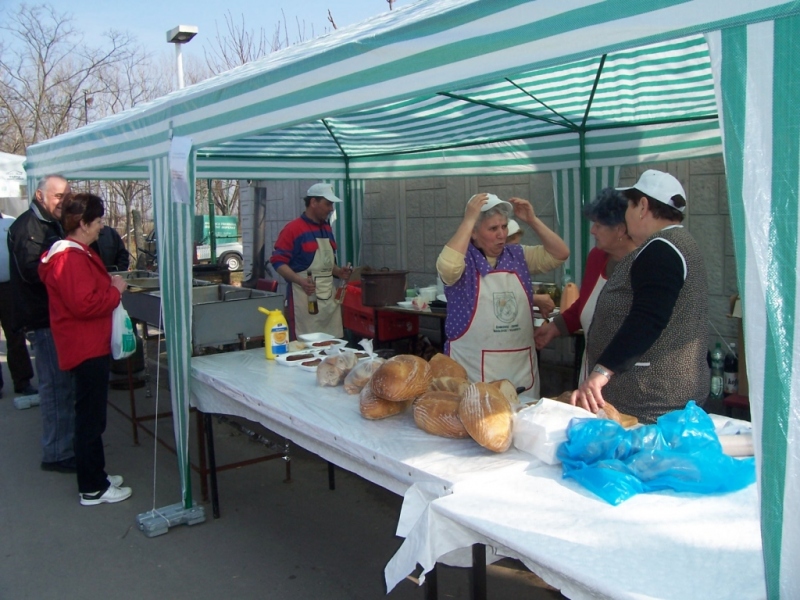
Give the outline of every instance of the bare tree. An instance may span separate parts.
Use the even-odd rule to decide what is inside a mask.
[[[105,44],[101,47],[93,47],[71,26],[72,18],[67,14],[60,14],[48,5],[30,6],[22,4],[15,13],[4,19],[0,28],[4,33],[5,42],[0,47],[0,117],[3,121],[3,136],[0,149],[10,152],[23,153],[29,145],[66,132],[86,122],[88,117],[87,90],[101,92],[106,90],[105,75],[134,54],[133,40],[126,34],[111,30],[104,34]]]

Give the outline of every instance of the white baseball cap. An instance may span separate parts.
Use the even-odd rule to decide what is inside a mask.
[[[325,183],[318,183],[311,186],[308,190],[306,196],[309,197],[322,197],[332,202],[339,202],[343,201],[334,194],[331,184]]]
[[[620,191],[635,189],[683,213],[685,209],[686,194],[680,182],[673,175],[663,172],[651,169],[644,172],[634,186],[630,187],[615,188]],[[673,200],[673,196],[681,196],[684,201],[683,206],[677,206]]]
[[[508,219],[508,226],[507,233],[508,237],[512,236],[521,231],[519,224],[513,219]]]
[[[486,204],[482,205],[481,212],[485,212],[497,206],[501,206],[504,212],[508,214],[513,214],[513,206],[509,202],[502,200],[497,196],[495,194],[487,193],[488,198]],[[470,199],[474,198],[474,194]]]

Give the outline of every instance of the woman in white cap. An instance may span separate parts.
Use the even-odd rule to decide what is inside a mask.
[[[437,270],[445,286],[448,308],[445,330],[447,337],[444,351],[464,367],[471,381],[510,380],[518,389],[531,390],[535,397],[539,396],[538,364],[533,342],[533,289],[530,275],[555,269],[569,257],[569,250],[565,243],[536,216],[532,206],[527,200],[512,197],[507,203],[495,195],[482,193],[474,196],[468,201],[464,217],[458,229],[442,250],[437,261]],[[512,214],[525,223],[537,234],[542,242],[540,246],[507,245],[507,223]]]
[[[651,423],[664,413],[683,408],[690,399],[702,405],[709,393],[709,369],[706,361],[707,345],[707,280],[702,254],[695,241],[682,225],[686,202],[685,190],[674,176],[659,171],[647,170],[633,188],[620,188],[627,199],[626,221],[628,233],[639,248],[622,259],[601,292],[587,337],[587,360],[593,371],[572,395],[571,402],[596,413],[607,400],[621,412],[635,416],[642,422]]]

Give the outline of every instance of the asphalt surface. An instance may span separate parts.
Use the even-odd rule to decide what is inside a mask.
[[[219,472],[221,517],[213,519],[210,503],[203,502],[198,474],[192,473],[192,498],[205,509],[205,523],[175,526],[159,537],[147,537],[136,525],[137,515],[180,503],[180,489],[176,456],[140,429],[138,445],[133,440],[129,390],[110,390],[110,402],[126,414],[110,409],[104,440],[108,473],[122,475],[133,490],[132,498],[114,505],[80,506],[75,475],[40,471],[40,418],[38,408],[15,410],[3,343],[0,352],[6,387],[0,403],[0,600],[97,599],[314,599],[423,599],[426,590],[407,578],[387,596],[382,569],[403,541],[394,534],[403,498],[338,468],[335,491],[328,490],[327,462],[292,445],[292,482],[285,483],[285,462],[277,459]],[[563,598],[514,561],[504,560],[488,568],[488,597],[494,600]],[[217,463],[226,464],[270,454],[264,447],[225,423],[214,426]],[[157,387],[154,367],[150,364],[148,384],[134,391],[137,414],[144,415],[169,411],[169,396],[163,374]],[[439,567],[439,598],[470,598],[469,569]],[[158,427],[158,437],[171,446],[174,442],[171,417],[146,422],[148,428]],[[193,415],[189,451],[193,463],[199,463]],[[248,428],[282,442],[255,424],[244,422]]]

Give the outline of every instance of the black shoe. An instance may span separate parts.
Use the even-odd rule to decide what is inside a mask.
[[[25,396],[38,394],[38,389],[34,387],[29,383],[28,385],[21,389],[15,389],[15,394],[21,396]]]
[[[41,462],[41,468],[43,471],[47,471],[63,473],[76,473],[76,462],[74,457],[60,461],[52,462]]]

